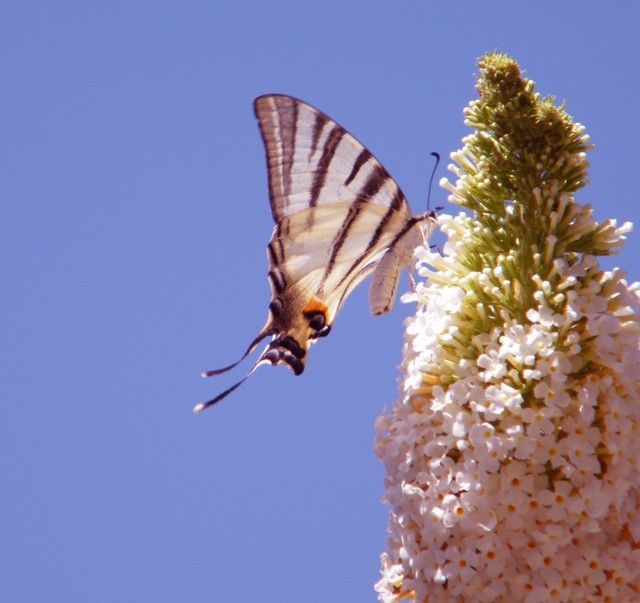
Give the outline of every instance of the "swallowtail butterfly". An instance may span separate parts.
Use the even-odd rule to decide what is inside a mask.
[[[203,376],[213,376],[231,369],[252,352],[263,339],[272,337],[251,370],[243,379],[208,402],[196,405],[194,411],[199,412],[221,400],[237,388],[262,364],[287,365],[297,376],[303,372],[311,343],[329,334],[337,312],[352,290],[373,272],[369,298],[372,315],[382,315],[391,309],[395,298],[401,270],[411,265],[414,248],[426,243],[437,222],[433,211],[414,217],[400,188],[371,153],[340,125],[319,110],[293,97],[275,94],[258,97],[253,104],[266,150],[269,196],[275,228],[267,248],[269,267],[268,277],[272,293],[267,322],[238,361],[221,369],[202,372]]]

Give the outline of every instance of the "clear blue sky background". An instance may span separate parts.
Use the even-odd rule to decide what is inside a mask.
[[[308,100],[338,120],[373,151],[402,186],[416,211],[423,210],[433,149],[445,155],[461,146],[463,108],[474,96],[475,58],[494,48],[513,54],[542,91],[568,101],[569,112],[587,127],[597,148],[591,154],[591,184],[578,199],[594,205],[596,216],[638,221],[639,8],[634,2],[439,3],[421,2],[274,2],[3,2],[0,6],[0,162],[2,322],[1,378],[0,601],[372,601],[389,510],[380,503],[384,474],[372,451],[375,417],[396,398],[405,306],[380,319],[370,319],[364,286],[349,299],[330,336],[313,347],[306,373],[297,379],[284,368],[262,369],[237,394],[201,416],[192,415],[192,405],[216,395],[235,375],[204,381],[198,371],[234,361],[264,322],[268,301],[265,246],[271,231],[263,150],[251,106],[254,96],[280,91]],[[632,280],[640,279],[638,234],[632,234],[625,250],[605,266],[625,265]],[[434,190],[436,205],[447,199],[442,190]]]

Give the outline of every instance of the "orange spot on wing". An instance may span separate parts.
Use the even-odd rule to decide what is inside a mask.
[[[306,305],[303,309],[303,315],[309,315],[318,313],[322,313],[325,317],[327,316],[328,308],[326,305],[316,298],[312,298]]]

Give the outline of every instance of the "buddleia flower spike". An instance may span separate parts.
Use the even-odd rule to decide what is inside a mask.
[[[407,600],[449,603],[479,601],[640,601],[640,495],[640,303],[637,284],[628,285],[621,269],[604,271],[597,258],[616,253],[631,225],[595,221],[590,207],[577,201],[576,192],[587,184],[589,137],[561,106],[535,92],[533,81],[524,79],[516,62],[503,55],[489,54],[479,61],[478,98],[465,111],[466,123],[475,130],[452,157],[456,183],[442,182],[452,201],[466,210],[455,217],[440,215],[439,224],[448,239],[442,256],[422,249],[420,274],[425,280],[410,297],[420,305],[407,326],[401,395],[391,411],[378,419],[376,449],[387,470],[385,498],[392,506],[387,549],[382,558],[382,577],[376,587],[381,602]]]

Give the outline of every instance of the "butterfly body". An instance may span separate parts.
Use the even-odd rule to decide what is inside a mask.
[[[267,364],[288,366],[297,376],[304,371],[310,344],[329,333],[337,312],[353,289],[373,272],[370,300],[372,314],[381,315],[392,307],[402,269],[410,265],[415,247],[425,243],[435,226],[433,213],[414,216],[400,188],[370,152],[342,127],[323,113],[298,99],[282,95],[266,95],[256,98],[254,105],[266,151],[270,203],[275,226],[267,251],[269,266],[268,277],[272,295],[266,324],[248,348],[243,358],[251,352],[263,338],[271,336],[271,340],[246,378],[259,366]],[[211,401],[197,406],[195,410],[201,410],[215,403],[239,386],[244,379]],[[235,365],[204,373],[207,377],[231,368]]]

